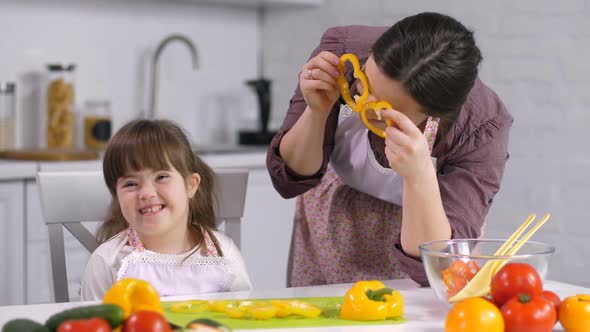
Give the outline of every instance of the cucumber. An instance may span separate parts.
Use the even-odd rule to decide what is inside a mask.
[[[231,332],[232,330],[228,327],[224,325],[217,321],[207,318],[199,318],[201,319],[196,319],[188,323],[185,331],[198,331],[203,327],[213,331],[224,332]]]
[[[112,304],[99,304],[101,305],[96,305],[80,307],[69,309],[53,315],[46,321],[45,326],[49,328],[50,331],[55,332],[61,323],[67,320],[77,320],[95,318],[102,318],[106,320],[113,329],[119,326],[124,320],[124,313],[123,309],[116,305]]]
[[[2,328],[2,332],[49,332],[49,329],[43,325],[39,323],[29,319],[15,319],[6,323]]]

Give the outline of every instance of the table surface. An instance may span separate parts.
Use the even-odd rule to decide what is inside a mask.
[[[405,317],[408,322],[398,325],[375,325],[367,326],[306,328],[305,332],[333,331],[371,331],[375,332],[384,331],[441,331],[444,327],[444,321],[449,308],[444,304],[436,299],[432,289],[420,287],[411,280],[406,279],[402,280],[393,280],[383,282],[389,287],[399,290],[405,299]],[[255,290],[247,292],[234,292],[171,297],[162,298],[163,301],[185,300],[195,298],[206,299],[291,298],[327,296],[342,296],[352,284],[338,284],[334,285],[289,288],[273,290]],[[8,306],[0,306],[0,326],[10,319],[19,318],[27,318],[43,322],[51,315],[65,309],[87,304],[92,304],[97,302],[71,302],[69,303],[54,303],[30,305]],[[562,298],[581,293],[590,294],[590,288],[586,288],[554,281],[546,281],[543,289],[552,290]],[[267,332],[280,331],[285,331],[285,329],[266,329]],[[555,326],[555,331],[564,331],[559,324]]]

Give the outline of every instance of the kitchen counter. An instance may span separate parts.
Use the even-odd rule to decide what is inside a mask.
[[[266,168],[266,156],[267,146],[261,146],[216,145],[218,146],[193,146],[197,154],[207,163],[212,167],[230,167],[254,169]],[[28,179],[33,179],[38,171],[61,171],[102,170],[102,160],[75,161],[20,161],[16,160],[0,159],[0,181],[4,181]]]
[[[0,181],[18,180],[25,178],[33,178],[38,170],[38,163],[33,161],[24,161],[4,160],[0,160]]]

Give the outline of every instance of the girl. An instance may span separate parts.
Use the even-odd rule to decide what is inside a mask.
[[[103,171],[106,183],[112,195],[112,203],[109,216],[99,229],[98,238],[102,243],[91,255],[82,279],[81,300],[100,300],[106,291],[118,280],[129,277],[146,280],[152,284],[161,296],[245,290],[251,289],[251,283],[239,250],[230,238],[216,231],[213,190],[214,186],[214,173],[200,158],[193,153],[187,138],[181,129],[172,122],[163,120],[135,120],[125,125],[114,135],[107,148],[103,162]]]
[[[450,16],[434,13],[422,13],[403,19],[391,27],[348,26],[329,29],[323,36],[320,44],[302,70],[296,92],[282,126],[269,148],[267,163],[275,188],[285,197],[298,196],[290,256],[289,281],[290,286],[351,282],[361,279],[389,279],[410,277],[420,284],[428,284],[420,258],[419,245],[424,242],[454,238],[474,238],[480,236],[485,217],[498,190],[508,156],[507,150],[512,118],[497,95],[477,78],[481,55],[471,31]],[[372,99],[388,101],[396,109],[383,111],[381,121],[371,112],[373,125],[385,130],[385,119],[392,119],[396,126],[387,128],[385,140],[365,129],[356,112],[351,111],[341,99],[337,81],[339,57],[351,52],[358,57],[368,81],[367,87],[354,81],[352,69],[348,69],[345,76],[351,87],[351,95],[360,94],[367,88]]]

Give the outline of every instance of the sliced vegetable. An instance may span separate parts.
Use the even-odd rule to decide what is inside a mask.
[[[322,309],[310,303],[298,300],[272,300],[271,304],[278,309],[277,310],[276,317],[299,316],[307,318],[317,318],[322,313]]]

